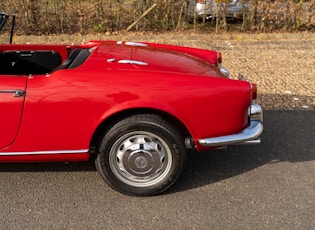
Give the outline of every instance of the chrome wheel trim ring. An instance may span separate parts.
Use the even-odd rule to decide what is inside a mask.
[[[160,137],[150,132],[142,131],[138,131],[125,134],[117,140],[116,140],[111,149],[109,155],[109,162],[111,170],[117,179],[130,186],[139,187],[147,187],[158,183],[164,179],[170,171],[172,164],[172,155],[171,150],[166,142]]]

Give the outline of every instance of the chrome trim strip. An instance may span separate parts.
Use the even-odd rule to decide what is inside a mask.
[[[84,149],[80,150],[61,150],[43,151],[25,152],[0,152],[0,156],[14,156],[31,155],[41,155],[58,154],[69,154],[84,153],[88,153],[89,149]]]
[[[198,143],[203,146],[209,147],[227,145],[237,144],[240,143],[257,139],[262,132],[263,130],[263,124],[259,121],[252,120],[250,126],[239,133],[237,134],[229,135],[225,136],[217,137],[202,139],[198,140]]]
[[[134,60],[119,60],[118,63],[123,64],[129,64],[144,65],[148,65],[148,63]]]
[[[147,47],[147,44],[136,42],[125,42],[125,45],[134,46],[143,47]]]
[[[118,45],[123,45],[134,46],[143,47],[147,47],[148,45],[143,43],[137,42],[130,42],[126,41],[128,42],[118,41],[115,43]]]
[[[107,63],[108,62],[110,63],[115,62],[116,59],[114,58],[111,58],[107,59]]]
[[[14,97],[20,97],[25,95],[25,91],[24,90],[20,90],[16,89],[18,90],[0,90],[0,93],[10,93],[14,94]]]

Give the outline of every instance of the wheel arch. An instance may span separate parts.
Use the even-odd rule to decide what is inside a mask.
[[[146,108],[139,108],[135,109],[130,109],[117,112],[108,117],[97,127],[92,136],[90,143],[90,153],[96,155],[97,153],[97,145],[98,147],[100,143],[100,141],[111,125],[125,118],[133,115],[142,114],[153,114],[161,116],[164,119],[180,132],[183,137],[190,137],[191,135],[189,131],[182,121],[181,121],[177,118],[171,114],[168,113],[164,111],[154,109]]]

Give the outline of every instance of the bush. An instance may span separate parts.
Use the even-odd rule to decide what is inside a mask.
[[[36,34],[38,35],[61,34],[75,34],[112,33],[121,32],[138,19],[149,8],[156,3],[155,7],[135,25],[130,29],[136,31],[173,31],[194,28],[198,28],[216,32],[225,31],[256,32],[290,31],[299,30],[314,30],[315,26],[315,0],[276,0],[272,1],[242,0],[243,3],[249,2],[251,6],[248,12],[244,11],[243,16],[241,21],[237,23],[226,20],[224,10],[225,10],[224,3],[214,20],[199,22],[193,21],[191,25],[187,19],[191,14],[191,0],[31,0],[27,1],[13,0],[1,0],[0,9],[11,14],[17,14],[16,27],[16,33],[20,35]],[[10,31],[7,25],[6,31]]]

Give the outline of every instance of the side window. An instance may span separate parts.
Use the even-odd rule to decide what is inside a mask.
[[[68,57],[61,65],[54,69],[54,71],[56,71],[62,69],[73,69],[83,64],[88,57],[89,57],[91,53],[95,49],[91,48],[84,48],[86,49],[81,48],[77,48],[73,50]]]
[[[77,67],[84,63],[85,61],[89,56],[91,54],[90,49],[83,49],[78,55],[73,62],[69,65],[69,69],[72,69]]]

